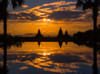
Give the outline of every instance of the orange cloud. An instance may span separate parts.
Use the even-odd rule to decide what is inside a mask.
[[[47,6],[52,5],[56,6],[67,5],[72,4],[76,4],[76,2],[69,2],[61,1],[59,2],[55,2],[47,4],[41,5],[43,6]]]
[[[23,9],[24,8],[30,7],[27,5],[22,5]]]
[[[66,7],[59,7],[65,5],[76,4],[76,2],[70,2],[62,1],[58,1],[60,2],[56,2],[40,5],[42,6],[37,6],[33,8],[22,11],[21,12],[28,13],[33,13],[37,16],[42,17],[47,17],[49,14],[54,12],[55,11],[65,11],[70,9],[71,10],[75,8],[75,6],[73,7],[74,6]],[[29,7],[27,5],[23,5],[24,8]],[[52,7],[48,7],[51,6],[52,6]],[[14,12],[17,13],[18,13],[18,12]],[[53,9],[51,8],[53,7]],[[19,13],[20,13],[20,12],[19,12]]]

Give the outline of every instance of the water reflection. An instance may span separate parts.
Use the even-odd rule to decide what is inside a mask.
[[[93,47],[93,74],[98,74],[98,70],[97,63],[97,50],[98,52],[96,45]]]
[[[39,40],[38,43],[39,47],[41,43]]]
[[[89,48],[85,46],[79,46],[71,42],[68,42],[66,46],[66,43],[63,43],[61,48],[59,48],[59,46],[57,42],[41,42],[41,46],[38,47],[37,43],[35,42],[27,42],[23,43],[23,44],[21,48],[20,48],[13,46],[11,46],[11,48],[7,50],[7,46],[5,44],[4,53],[3,70],[4,68],[5,72],[4,74],[7,74],[7,58],[8,60],[8,65],[9,69],[8,73],[11,74],[29,74],[27,73],[31,74],[35,73],[40,74],[47,73],[58,74],[62,73],[67,74],[83,74],[81,73],[88,74],[98,74],[98,70],[100,69],[100,64],[98,62],[98,67],[99,69],[97,69],[97,54],[98,56],[98,60],[99,58],[100,60],[100,56],[97,53],[97,49],[96,51]],[[4,50],[0,50],[1,52]],[[2,54],[2,53],[0,54],[1,56]],[[2,58],[1,60],[3,60]],[[92,69],[93,67],[93,71]]]
[[[7,44],[5,40],[4,45],[4,49],[3,62],[3,74],[7,74]]]
[[[60,49],[62,47],[62,43],[64,42],[60,41],[58,42],[59,44]]]

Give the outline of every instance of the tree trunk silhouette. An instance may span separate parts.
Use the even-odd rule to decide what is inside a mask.
[[[2,9],[3,7],[2,12],[2,17],[3,15],[2,19],[3,17],[3,21],[4,27],[3,25],[4,32],[4,36],[6,39],[7,35],[7,17],[8,13],[7,9],[8,5],[8,0],[2,0],[2,6],[3,4]]]
[[[8,11],[7,10],[8,4],[8,0],[2,0],[2,3],[3,7],[2,5],[3,11],[2,9],[3,13],[2,11],[3,18],[2,16],[3,20],[3,24],[4,34],[4,49],[3,62],[3,74],[7,74],[7,17]]]
[[[93,8],[93,22],[94,20],[93,25],[94,23],[93,27],[94,25],[93,31],[94,29],[94,34],[96,34],[97,28],[97,22],[98,10],[98,0],[95,0]]]
[[[93,74],[98,74],[97,61],[97,49],[98,51],[97,46],[97,23],[98,9],[98,0],[95,0],[93,8],[93,27],[94,25],[93,32]]]
[[[7,20],[3,20],[4,26],[3,25],[4,31],[4,36],[6,39],[7,35]]]
[[[94,30],[93,35],[93,74],[98,74],[97,61],[97,38],[96,40],[97,36],[97,16],[95,16],[94,21],[94,27],[93,32]]]

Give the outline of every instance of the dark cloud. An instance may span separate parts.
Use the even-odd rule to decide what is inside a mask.
[[[64,19],[68,20],[75,19],[75,20],[82,16],[82,14],[85,14],[87,12],[75,11],[59,11],[51,13],[48,17],[49,18],[57,20],[61,20]]]
[[[50,3],[62,1],[63,0],[24,0],[24,4],[30,6],[26,8],[20,7],[21,8],[16,8],[15,12],[16,11],[22,11],[28,9],[30,9],[37,6],[41,6],[41,5]],[[10,1],[9,6],[9,11],[13,11],[12,5]],[[74,2],[78,0],[72,0],[68,1],[66,0],[66,2]]]
[[[16,19],[21,20],[36,20],[40,18],[41,17],[39,17],[32,13],[21,13],[17,14],[9,14],[8,19],[9,19],[18,20]]]
[[[22,53],[21,54],[17,55],[19,54],[11,54],[7,55],[8,60],[17,60],[18,59],[20,61],[27,61],[27,60],[31,61],[37,58],[37,57],[41,57],[39,55],[34,53],[30,54],[26,54]],[[2,57],[1,59],[2,54],[0,54],[0,60],[4,59]],[[24,57],[23,58],[23,56],[24,56]]]
[[[55,55],[50,55],[49,57],[53,62],[66,63],[81,62],[86,62],[88,61],[84,60],[80,57],[76,55],[69,55],[71,54],[66,55],[58,54],[53,54]]]
[[[53,10],[58,8],[54,6],[56,5],[47,5],[49,6],[44,6],[40,7],[40,9],[47,8],[51,8]]]

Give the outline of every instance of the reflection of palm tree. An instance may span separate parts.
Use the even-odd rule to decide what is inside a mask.
[[[3,69],[1,65],[0,63],[0,74],[3,74],[3,71],[2,73]]]
[[[98,74],[97,61],[97,50],[94,49],[93,54],[93,74]]]
[[[7,34],[7,17],[8,13],[7,9],[8,5],[8,0],[1,0],[0,3],[0,20],[3,20],[4,26],[4,35],[6,38]],[[15,8],[16,7],[20,5],[22,5],[23,1],[24,0],[11,0],[14,10]]]
[[[4,45],[4,49],[3,62],[3,74],[7,74],[7,42],[5,40]]]

